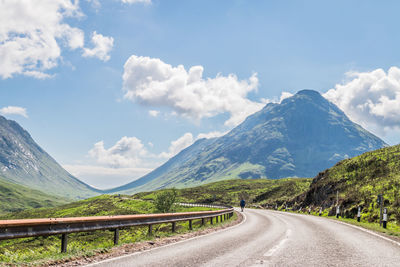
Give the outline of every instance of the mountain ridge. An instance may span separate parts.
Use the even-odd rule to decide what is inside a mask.
[[[285,99],[280,103],[269,103],[261,110],[249,116],[239,125],[222,137],[212,139],[200,145],[196,143],[186,149],[152,172],[153,175],[140,178],[134,182],[117,188],[114,192],[131,193],[154,190],[169,187],[182,187],[195,186],[210,182],[235,178],[245,179],[256,178],[312,177],[319,172],[334,165],[337,161],[355,156],[365,152],[387,146],[385,142],[349,119],[338,107],[321,96],[317,91],[309,90],[302,90],[291,97]],[[165,168],[172,161],[183,163]],[[194,152],[187,155],[187,151]]]
[[[55,195],[61,196],[72,199],[84,198],[96,195],[100,191],[86,184],[70,174],[65,170],[45,151],[35,142],[29,133],[13,120],[9,120],[0,115],[0,175],[8,181],[17,184],[28,187]]]

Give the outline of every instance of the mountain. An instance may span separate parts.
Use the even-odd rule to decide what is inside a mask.
[[[124,186],[112,190],[113,192],[120,191],[128,193],[153,190],[166,187],[188,187],[216,181],[237,178],[247,179],[252,178],[269,178],[274,179],[286,177],[313,177],[319,172],[332,166],[340,160],[358,155],[364,152],[377,149],[386,146],[385,142],[351,121],[338,107],[321,96],[318,92],[311,90],[302,90],[295,95],[283,100],[280,104],[274,103],[269,103],[261,110],[250,116],[241,124],[222,137],[205,140],[200,140],[171,159],[167,163],[140,179]]]
[[[0,176],[0,213],[11,212],[15,212],[24,210],[29,209],[46,207],[46,208],[58,206],[64,204],[65,204],[69,201],[63,198],[51,195],[46,194],[38,190],[31,189],[27,187],[9,182]]]
[[[85,198],[96,195],[98,191],[74,177],[65,170],[49,155],[40,147],[37,145],[28,132],[23,129],[18,123],[0,116],[0,176],[10,182],[45,192],[49,194],[61,196],[72,199]]]

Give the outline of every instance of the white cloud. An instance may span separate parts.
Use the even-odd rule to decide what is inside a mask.
[[[79,18],[83,16],[79,6],[79,1],[65,0],[0,0],[0,77],[4,79],[11,78],[15,75],[24,75],[42,79],[51,77],[47,71],[57,66],[61,58],[62,48],[68,48],[72,50],[80,49],[84,49],[84,31],[78,28],[70,26],[65,20],[71,18]],[[96,56],[103,60],[108,60],[109,56],[107,54],[110,48],[110,38],[108,37],[93,35],[92,40],[96,46],[92,49],[84,50],[84,54]]]
[[[368,72],[354,72],[346,74],[348,80],[342,84],[338,84],[323,95],[326,98],[334,103],[340,108],[354,121],[360,124],[371,131],[377,132],[385,135],[389,130],[398,129],[400,125],[400,69],[397,67],[391,67],[386,74],[383,69],[378,69]]]
[[[156,117],[159,115],[159,111],[155,110],[150,110],[149,113],[151,116]]]
[[[215,131],[207,133],[202,133],[198,134],[197,139],[196,137],[196,141],[198,139],[207,138],[207,139],[219,137],[224,135],[228,133],[228,131],[222,132],[218,131]]]
[[[0,75],[3,79],[12,77],[15,74],[21,74],[30,73],[29,71],[43,72],[56,66],[61,53],[57,40],[64,40],[67,46],[73,49],[83,46],[83,33],[80,29],[71,27],[67,24],[63,23],[63,19],[69,17],[79,17],[81,14],[79,9],[78,2],[72,2],[69,0],[40,0],[36,1],[24,0],[4,0],[0,2]]]
[[[279,103],[280,103],[285,99],[293,96],[293,94],[288,92],[282,92],[280,98]]]
[[[214,78],[203,78],[203,66],[193,66],[187,72],[182,65],[174,67],[156,58],[142,57],[132,55],[126,62],[124,66],[123,83],[124,97],[129,100],[136,101],[142,104],[157,107],[165,106],[170,108],[175,112],[183,116],[198,120],[204,117],[211,117],[223,113],[229,113],[230,117],[224,124],[228,126],[235,126],[242,122],[247,116],[261,109],[264,104],[252,101],[247,98],[247,94],[257,90],[258,84],[257,74],[253,74],[248,80],[238,80],[237,76],[231,73],[227,76],[223,76],[219,74]]]
[[[84,49],[83,57],[96,57],[104,61],[108,61],[110,59],[109,52],[112,50],[113,46],[114,39],[111,37],[107,37],[97,33],[95,30],[92,34],[92,38],[91,41],[94,45],[93,49],[85,48]]]
[[[15,106],[7,106],[9,107],[4,107],[0,109],[0,113],[4,115],[18,115],[22,116],[26,118],[28,118],[27,112],[26,108]]]
[[[280,103],[285,99],[290,97],[294,95],[292,93],[283,91],[281,94],[280,98],[278,100],[276,97],[271,99],[267,98],[262,98],[261,101],[264,105],[271,103]]]
[[[220,136],[226,134],[216,131],[208,133],[201,133],[195,139],[191,133],[187,133],[170,143],[168,150],[157,154],[149,152],[147,148],[143,144],[141,140],[135,137],[123,137],[114,145],[108,149],[104,147],[104,142],[102,141],[95,143],[93,148],[88,153],[89,157],[97,162],[93,164],[77,164],[65,165],[66,169],[74,175],[82,179],[92,185],[103,188],[116,186],[125,183],[130,182],[134,179],[139,178],[152,170],[194,143],[197,140],[203,138],[211,138]],[[149,148],[153,148],[153,145],[150,141],[147,145]]]
[[[126,167],[135,167],[139,166],[143,164],[143,159],[150,156],[147,150],[139,139],[135,137],[128,137],[124,136],[115,145],[108,149],[104,148],[104,141],[97,142],[94,146],[89,152],[89,156],[97,160],[97,162],[106,166],[117,168]]]
[[[168,152],[163,152],[158,155],[162,158],[170,158],[174,156],[184,149],[193,144],[194,141],[193,136],[191,133],[185,133],[183,136],[174,141],[172,141],[170,146],[168,150]]]
[[[123,2],[121,3],[132,4],[141,3],[146,4],[150,4],[153,2],[150,0],[120,0]]]

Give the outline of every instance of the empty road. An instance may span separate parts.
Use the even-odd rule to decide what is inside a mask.
[[[109,260],[94,265],[96,266],[246,266],[400,266],[400,244],[380,237],[359,229],[326,218],[265,210],[254,210],[248,209],[244,211],[245,219],[241,224],[218,232],[147,251]]]

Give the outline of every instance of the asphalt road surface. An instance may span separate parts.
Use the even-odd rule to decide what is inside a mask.
[[[364,230],[335,221],[320,217],[263,210],[254,210],[246,209],[244,213],[245,219],[241,224],[218,232],[146,251],[101,262],[94,266],[231,266],[400,266],[400,243],[395,242]]]

